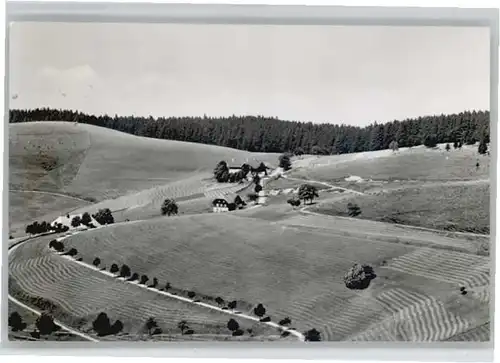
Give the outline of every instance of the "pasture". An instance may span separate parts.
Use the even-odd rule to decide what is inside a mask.
[[[488,182],[480,182],[472,184],[451,184],[447,183],[402,187],[373,192],[366,195],[356,195],[344,193],[341,198],[331,201],[323,201],[311,208],[310,210],[330,215],[348,216],[347,203],[355,203],[361,208],[361,213],[357,218],[365,219],[451,231],[468,232],[482,234],[489,234],[490,228],[490,188]]]
[[[407,339],[414,341],[448,338],[465,330],[476,324],[476,320],[462,317],[450,311],[444,302],[450,297],[468,300],[473,297],[462,297],[458,290],[460,284],[487,284],[489,274],[482,266],[489,262],[488,257],[476,256],[478,269],[470,274],[477,280],[469,281],[465,272],[460,272],[454,280],[438,277],[433,279],[417,270],[398,268],[398,258],[408,257],[414,259],[419,248],[409,244],[385,242],[380,238],[347,236],[333,231],[266,223],[256,219],[225,215],[205,215],[180,217],[127,224],[79,234],[68,238],[65,242],[68,246],[77,247],[81,255],[92,259],[96,253],[108,265],[113,263],[130,265],[133,270],[205,296],[220,296],[227,300],[237,300],[240,308],[250,309],[258,303],[262,303],[274,321],[289,315],[295,327],[301,331],[315,327],[322,332],[323,340],[364,339],[361,332],[373,330],[373,326],[390,319],[396,311],[401,311],[403,321],[411,321],[397,327]],[[374,267],[378,276],[368,290],[358,292],[347,289],[342,282],[342,275],[355,262],[368,263]],[[458,262],[450,265],[448,273],[453,274],[466,268],[460,261],[473,255],[453,251],[437,253],[451,253]],[[393,334],[394,326],[385,327],[384,334],[397,340],[402,338]],[[487,305],[476,300],[471,300],[477,310],[487,309]],[[437,269],[447,257],[439,260],[429,262]],[[438,319],[436,325],[427,320],[431,315]],[[394,288],[394,296],[387,292]]]
[[[358,176],[366,180],[378,181],[382,180],[387,181],[401,180],[406,181],[412,180],[427,181],[457,180],[461,181],[465,180],[486,179],[490,177],[490,157],[479,155],[476,146],[465,145],[462,149],[453,150],[448,152],[443,149],[443,144],[436,149],[429,149],[422,146],[402,149],[395,153],[389,150],[341,155],[310,157],[293,160],[294,169],[288,174],[295,177],[330,182],[343,182],[350,176]],[[479,160],[480,166],[477,170],[476,164]]]

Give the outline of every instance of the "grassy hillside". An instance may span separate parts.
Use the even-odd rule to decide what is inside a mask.
[[[394,154],[391,150],[317,157],[305,156],[294,161],[295,168],[289,175],[303,178],[330,182],[341,181],[350,176],[358,176],[366,180],[418,180],[425,181],[448,180],[469,180],[489,178],[490,170],[490,156],[482,156],[477,153],[477,146],[464,146],[460,150],[445,151],[442,144],[436,149],[429,149],[422,146],[409,149],[405,147]],[[480,162],[480,168],[476,170],[476,161]]]
[[[325,340],[348,340],[364,331],[372,331],[378,323],[384,322],[385,329],[383,334],[397,340],[402,338],[391,333],[395,323],[408,340],[430,340],[435,333],[443,340],[476,324],[484,323],[484,313],[488,308],[487,304],[474,300],[472,296],[461,296],[458,290],[461,283],[470,287],[488,284],[488,257],[425,247],[415,247],[409,244],[384,242],[382,238],[351,236],[332,230],[290,227],[237,216],[206,215],[155,220],[128,224],[80,234],[66,239],[66,245],[77,247],[81,254],[89,259],[96,254],[106,263],[128,263],[134,271],[156,277],[161,281],[168,281],[174,286],[196,291],[200,294],[238,300],[241,308],[249,309],[257,303],[263,303],[274,321],[289,315],[299,331],[314,327],[321,331]],[[357,262],[368,263],[374,267],[378,277],[369,289],[362,291],[353,291],[346,288],[342,282],[343,275],[352,264]],[[446,304],[450,297],[462,304],[475,304],[476,314],[461,314]],[[426,269],[442,267],[446,262],[450,265],[435,277],[425,273]],[[397,310],[403,318],[389,325],[390,318]],[[398,262],[405,258],[412,261],[408,268]],[[435,324],[425,320],[431,316],[439,321]],[[429,253],[439,259],[428,259]],[[410,307],[415,304],[421,307],[416,310]],[[403,321],[414,321],[409,325]]]
[[[356,203],[360,208],[362,213],[357,217],[366,219],[452,231],[468,232],[484,234],[489,234],[490,224],[490,190],[489,183],[479,183],[471,185],[449,185],[445,184],[402,188],[376,192],[368,195],[360,195],[344,194],[342,198],[331,201],[324,201],[314,206],[311,210],[326,214],[348,216],[347,203]]]
[[[9,124],[9,164],[10,170],[9,185],[11,189],[54,191],[96,200],[103,200],[165,184],[203,173],[210,173],[220,160],[225,160],[229,163],[239,165],[247,161],[262,161],[276,164],[278,155],[272,154],[257,154],[216,146],[166,140],[151,139],[131,135],[108,129],[90,125],[58,122],[32,122],[32,123]]]
[[[117,280],[80,266],[50,252],[47,246],[49,238],[43,238],[36,242],[22,245],[9,256],[10,285],[9,290],[11,294],[24,300],[36,298],[42,298],[55,306],[54,316],[63,322],[76,326],[82,331],[92,335],[91,323],[100,312],[106,312],[112,321],[119,319],[124,323],[124,333],[136,339],[144,334],[144,325],[149,317],[155,318],[164,334],[177,336],[180,332],[176,324],[183,320],[198,334],[220,335],[226,339],[229,332],[226,326],[228,315],[171,299]],[[264,325],[236,318],[243,329],[253,329],[253,334],[261,339],[277,334],[275,330]]]

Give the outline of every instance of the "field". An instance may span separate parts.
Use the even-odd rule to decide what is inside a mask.
[[[245,197],[252,189],[250,183],[216,183],[211,172],[220,160],[237,165],[247,161],[262,161],[275,168],[279,155],[250,153],[221,147],[143,138],[83,124],[42,122],[10,125],[10,231],[21,237],[26,223],[111,208],[116,223],[60,236],[66,249],[78,249],[77,259],[61,256],[47,247],[54,235],[12,240],[9,252],[9,294],[35,309],[44,310],[43,301],[56,319],[92,338],[102,340],[214,341],[221,340],[300,340],[301,333],[314,328],[320,332],[322,341],[409,341],[488,340],[490,316],[489,195],[489,156],[479,157],[472,146],[450,152],[417,148],[333,156],[304,156],[293,158],[292,169],[280,178],[263,182],[267,203],[228,213],[211,213],[213,200],[236,192]],[[108,273],[111,264],[128,265],[132,272],[158,279],[160,287],[170,284],[169,293],[123,281]],[[366,290],[347,289],[343,276],[354,263],[370,264],[377,275]],[[112,321],[119,319],[125,325],[121,334],[97,338],[91,323],[100,312],[106,312]],[[304,182],[317,186],[319,195],[313,202],[294,207],[285,203]],[[180,210],[177,216],[161,216],[160,209],[165,198],[175,199]],[[285,338],[273,324],[288,316],[296,332]],[[145,333],[145,323],[151,316],[157,321],[163,333],[152,337]],[[261,302],[272,323],[260,323],[252,310]],[[223,311],[215,301],[217,297],[237,303],[237,312]],[[225,324],[234,317],[245,334],[233,337]],[[346,212],[347,202],[359,204],[362,214],[351,219]],[[182,335],[178,323],[184,319],[195,334]],[[90,265],[99,256],[104,272]],[[485,236],[457,232],[481,233]]]
[[[310,209],[325,214],[348,216],[347,203],[357,203],[362,212],[358,217],[373,220],[438,229],[442,230],[488,234],[490,223],[490,194],[489,183],[479,183],[474,185],[421,185],[417,187],[412,187],[373,192],[366,196],[360,195],[344,195],[342,199],[329,202],[325,201]],[[461,203],[465,203],[468,207],[464,208]]]

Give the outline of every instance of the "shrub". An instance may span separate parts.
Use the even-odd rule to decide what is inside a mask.
[[[357,204],[349,203],[347,204],[348,214],[351,217],[355,217],[361,214],[361,212],[360,208]]]
[[[249,201],[254,202],[258,200],[258,195],[255,193],[251,193],[247,194],[247,197]]]
[[[50,335],[50,334],[58,329],[54,322],[53,317],[45,313],[42,313],[38,318],[36,321],[36,326],[38,330],[41,335]]]
[[[92,323],[93,329],[98,335],[99,336],[103,336],[109,334],[111,326],[109,317],[108,317],[106,313],[103,312],[102,311]]]
[[[224,304],[224,299],[221,298],[221,297],[217,297],[216,296],[215,301],[219,306],[223,304]]]
[[[165,286],[164,290],[167,291],[170,289],[171,289],[171,285],[168,281]]]
[[[145,285],[149,279],[147,276],[148,275],[142,275],[140,279],[140,284],[141,284]]]
[[[287,337],[291,334],[289,333],[291,332],[285,331],[281,333],[281,337]]]
[[[458,147],[458,142],[456,141],[454,141],[453,146],[454,149],[457,149]]]
[[[240,336],[244,335],[244,334],[243,330],[239,329],[236,330],[232,332],[232,336]]]
[[[13,332],[22,331],[26,328],[27,324],[23,322],[22,318],[18,312],[13,312],[9,315],[8,322],[8,326],[11,327]]]
[[[82,215],[81,222],[82,224],[86,226],[88,226],[91,222],[92,221],[89,213],[87,212],[86,212]]]
[[[150,317],[147,321],[145,325],[149,335],[152,335],[152,331],[156,328],[158,328],[158,325],[154,318]]]
[[[290,155],[288,154],[284,154],[279,157],[279,167],[283,168],[286,171],[291,169],[291,164]]]
[[[62,252],[64,250],[64,246],[63,242],[55,240],[51,240],[49,243],[49,248],[53,249],[58,252]]]
[[[139,279],[139,277],[138,273],[133,273],[132,276],[127,279],[127,281],[135,281]]]
[[[100,258],[96,257],[93,261],[92,265],[93,264],[96,268],[97,267],[99,266],[101,262]]]
[[[272,319],[268,316],[263,318],[262,318],[258,321],[263,322],[270,322],[271,320]]]
[[[187,324],[187,321],[183,320],[179,322],[177,326],[181,330],[181,334],[184,334],[185,330],[189,328]]]
[[[347,288],[352,289],[360,290],[361,289],[366,289],[370,283],[376,276],[372,267],[368,265],[355,264],[347,272],[344,277],[344,282]]]
[[[254,192],[258,194],[259,193],[263,190],[263,188],[260,184],[256,184],[254,188]]]
[[[318,191],[316,187],[312,185],[308,184],[304,184],[299,187],[298,193],[298,197],[299,199],[304,200],[304,205],[307,200],[311,200],[310,201],[311,204],[312,202],[315,197],[319,197]]]
[[[445,147],[446,151],[448,151],[449,152],[451,148],[449,143],[447,143]]]
[[[292,207],[296,207],[300,206],[301,202],[299,199],[293,198],[291,198],[287,200],[287,203],[291,205]]]
[[[478,153],[482,155],[486,154],[488,150],[488,147],[486,142],[484,138],[480,141],[478,148]]]
[[[111,273],[117,273],[119,272],[119,268],[117,264],[112,264],[110,270]]]
[[[263,305],[259,303],[253,310],[255,315],[259,317],[263,317],[265,315],[266,311],[266,310]]]
[[[285,318],[279,321],[279,325],[287,325],[291,324],[291,319],[288,317]]]
[[[190,299],[191,297],[191,299],[195,297],[196,295],[196,293],[192,291],[189,291],[187,294]]]
[[[315,329],[312,329],[304,333],[305,339],[307,341],[321,341],[321,339],[320,332]]]
[[[71,226],[77,228],[75,227],[79,227],[81,224],[81,218],[79,216],[75,216],[71,221]]]
[[[115,322],[110,328],[109,332],[114,335],[120,333],[123,329],[123,324],[120,320],[116,320]]]
[[[73,257],[77,255],[78,253],[77,249],[73,248],[71,248],[68,252],[63,255],[67,255]]]
[[[194,334],[194,330],[193,329],[189,329],[185,331],[184,334],[186,335],[190,335]]]
[[[237,303],[235,300],[228,303],[228,308],[233,309],[235,309],[237,307]]]
[[[122,277],[126,278],[131,276],[131,271],[128,265],[125,264],[121,267],[119,276]]]
[[[233,332],[239,329],[240,327],[239,323],[235,320],[234,319],[230,319],[227,324],[227,328],[231,331],[233,331]]]
[[[173,199],[166,199],[163,203],[161,209],[161,213],[163,216],[168,215],[168,216],[173,215],[177,215],[178,213],[178,207],[176,203]]]
[[[113,224],[114,222],[114,217],[113,217],[110,209],[108,208],[104,208],[106,209],[99,209],[97,213],[93,215],[93,218],[101,225]]]

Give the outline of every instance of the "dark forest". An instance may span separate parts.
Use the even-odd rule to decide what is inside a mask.
[[[287,121],[276,118],[257,116],[207,117],[174,117],[164,118],[121,116],[95,116],[73,111],[43,108],[43,109],[24,110],[14,109],[9,111],[9,123],[37,121],[66,121],[84,123],[104,127],[139,136],[216,145],[255,152],[290,152],[298,154],[339,154],[387,149],[393,140],[397,141],[400,147],[410,147],[428,143],[454,143],[473,144],[478,141],[489,142],[489,129],[490,115],[489,111],[467,111],[455,114],[427,116],[384,123],[374,123],[366,127],[358,127],[341,124],[315,124],[310,122]]]

